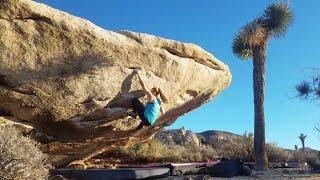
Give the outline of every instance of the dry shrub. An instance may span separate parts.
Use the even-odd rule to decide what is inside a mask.
[[[179,145],[169,144],[170,145],[165,145],[161,143],[157,140],[152,140],[149,142],[143,143],[139,143],[133,146],[129,147],[120,147],[113,150],[104,155],[104,157],[108,157],[112,156],[114,160],[115,158],[122,163],[142,163],[165,162],[179,162],[200,161],[206,161],[214,159],[216,156],[216,151],[212,147],[208,146],[204,146],[200,147],[193,144],[188,144],[183,146]]]
[[[304,163],[307,162],[309,164],[314,164],[319,163],[319,158],[317,153],[316,152],[308,151],[298,150],[300,151],[295,151],[293,154],[292,158],[289,160],[292,162],[300,163]]]
[[[276,143],[268,143],[266,147],[266,149],[269,163],[270,162],[287,162],[292,158],[292,154],[288,151],[285,150],[278,147]]]
[[[167,155],[167,157],[170,157],[170,155],[175,154],[175,156],[171,158],[173,159],[176,158],[175,161],[177,162],[181,162],[200,161],[206,161],[213,160],[217,158],[217,154],[215,150],[210,146],[204,146],[206,145],[198,146],[192,143],[189,144],[181,145],[171,145],[168,147],[168,151],[166,151]]]
[[[39,145],[34,141],[27,137],[22,136],[14,127],[8,126],[0,126],[0,179],[5,179],[9,180],[14,179],[47,179],[48,174],[51,167],[46,161],[46,157],[39,149]]]
[[[236,138],[235,138],[231,141],[225,143],[219,151],[219,156],[224,157],[233,158],[233,159],[237,158],[243,161],[248,162],[253,162],[254,160],[254,149],[253,134],[251,133],[244,133],[242,137]],[[267,144],[266,145],[266,149],[269,162],[285,162],[289,160],[290,158],[290,153],[285,151],[285,150],[278,148],[276,144],[274,143],[269,143]]]
[[[212,148],[212,146],[207,145],[209,146],[205,146],[201,149],[202,159],[204,161],[208,161],[213,160],[217,158],[217,154],[216,150]]]
[[[253,134],[251,133],[244,133],[242,137],[237,138],[233,138],[231,141],[225,142],[219,151],[219,156],[224,157],[233,158],[233,159],[237,158],[243,161],[251,162],[254,161],[253,157],[253,152],[254,147],[253,140]]]
[[[137,161],[141,161],[152,162],[162,158],[163,156],[163,152],[166,148],[164,145],[156,141],[151,141],[148,143],[139,143],[135,145],[130,148],[125,148],[124,151],[125,152],[129,155],[133,155],[133,159]]]

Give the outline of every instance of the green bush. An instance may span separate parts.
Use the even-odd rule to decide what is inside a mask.
[[[10,180],[15,179],[47,179],[49,171],[50,165],[46,162],[46,157],[39,149],[39,145],[34,141],[27,137],[22,136],[14,127],[10,126],[0,126],[0,179]]]

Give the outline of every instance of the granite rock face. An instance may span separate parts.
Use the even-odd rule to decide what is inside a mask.
[[[198,135],[190,130],[186,130],[183,128],[181,128],[179,129],[165,130],[158,132],[155,136],[156,139],[162,143],[168,145],[172,144],[175,145],[194,145],[198,147],[200,147],[202,146],[202,142],[201,141],[197,136]]]
[[[189,43],[184,43],[147,34],[125,31],[115,32],[103,29],[86,20],[30,0],[0,0],[0,112],[3,116],[1,121],[15,122],[5,124],[19,124],[19,128],[26,124],[28,128],[33,127],[33,132],[42,144],[44,151],[49,154],[55,165],[64,165],[74,160],[89,158],[109,147],[116,145],[125,145],[150,138],[156,132],[164,126],[172,123],[180,116],[200,106],[215,97],[231,83],[231,74],[228,66],[223,63],[197,45]],[[139,123],[139,119],[133,119],[126,116],[126,112],[130,107],[130,100],[134,97],[139,97],[143,96],[138,80],[132,73],[135,68],[140,69],[140,73],[147,87],[157,86],[163,90],[169,99],[169,103],[164,105],[166,113],[158,119],[156,125],[152,127],[147,127],[138,133],[132,131]]]

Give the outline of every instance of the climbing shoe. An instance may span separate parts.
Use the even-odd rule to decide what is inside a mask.
[[[126,113],[128,116],[135,118],[137,117],[137,113],[132,112],[134,111],[130,111]]]

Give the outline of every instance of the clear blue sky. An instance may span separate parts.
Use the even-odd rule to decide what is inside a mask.
[[[231,47],[233,37],[242,26],[260,14],[267,5],[273,1],[267,0],[256,1],[246,0],[237,1],[233,0],[195,0],[191,1],[179,0],[141,0],[137,1],[127,0],[110,0],[106,1],[96,0],[85,1],[73,0],[37,0],[53,7],[87,19],[103,28],[117,31],[125,29],[133,31],[148,33],[168,38],[198,44],[229,66],[233,75],[232,85],[213,101],[180,118],[169,128],[178,128],[183,126],[196,132],[212,129],[229,131],[240,134],[246,131],[253,132],[253,104],[252,81],[252,61],[240,61],[232,54]],[[305,67],[320,66],[320,54],[319,45],[320,37],[319,12],[320,0],[292,0],[291,5],[295,15],[295,20],[286,37],[281,39],[272,39],[267,52],[267,81],[265,109],[266,115],[266,133],[267,141],[276,142],[281,146],[292,149],[295,144],[301,146],[298,136],[301,132],[309,135],[306,139],[306,146],[320,150],[320,138],[313,128],[316,122],[320,122],[319,102],[311,104],[291,98],[295,96],[294,86],[305,77]]]

